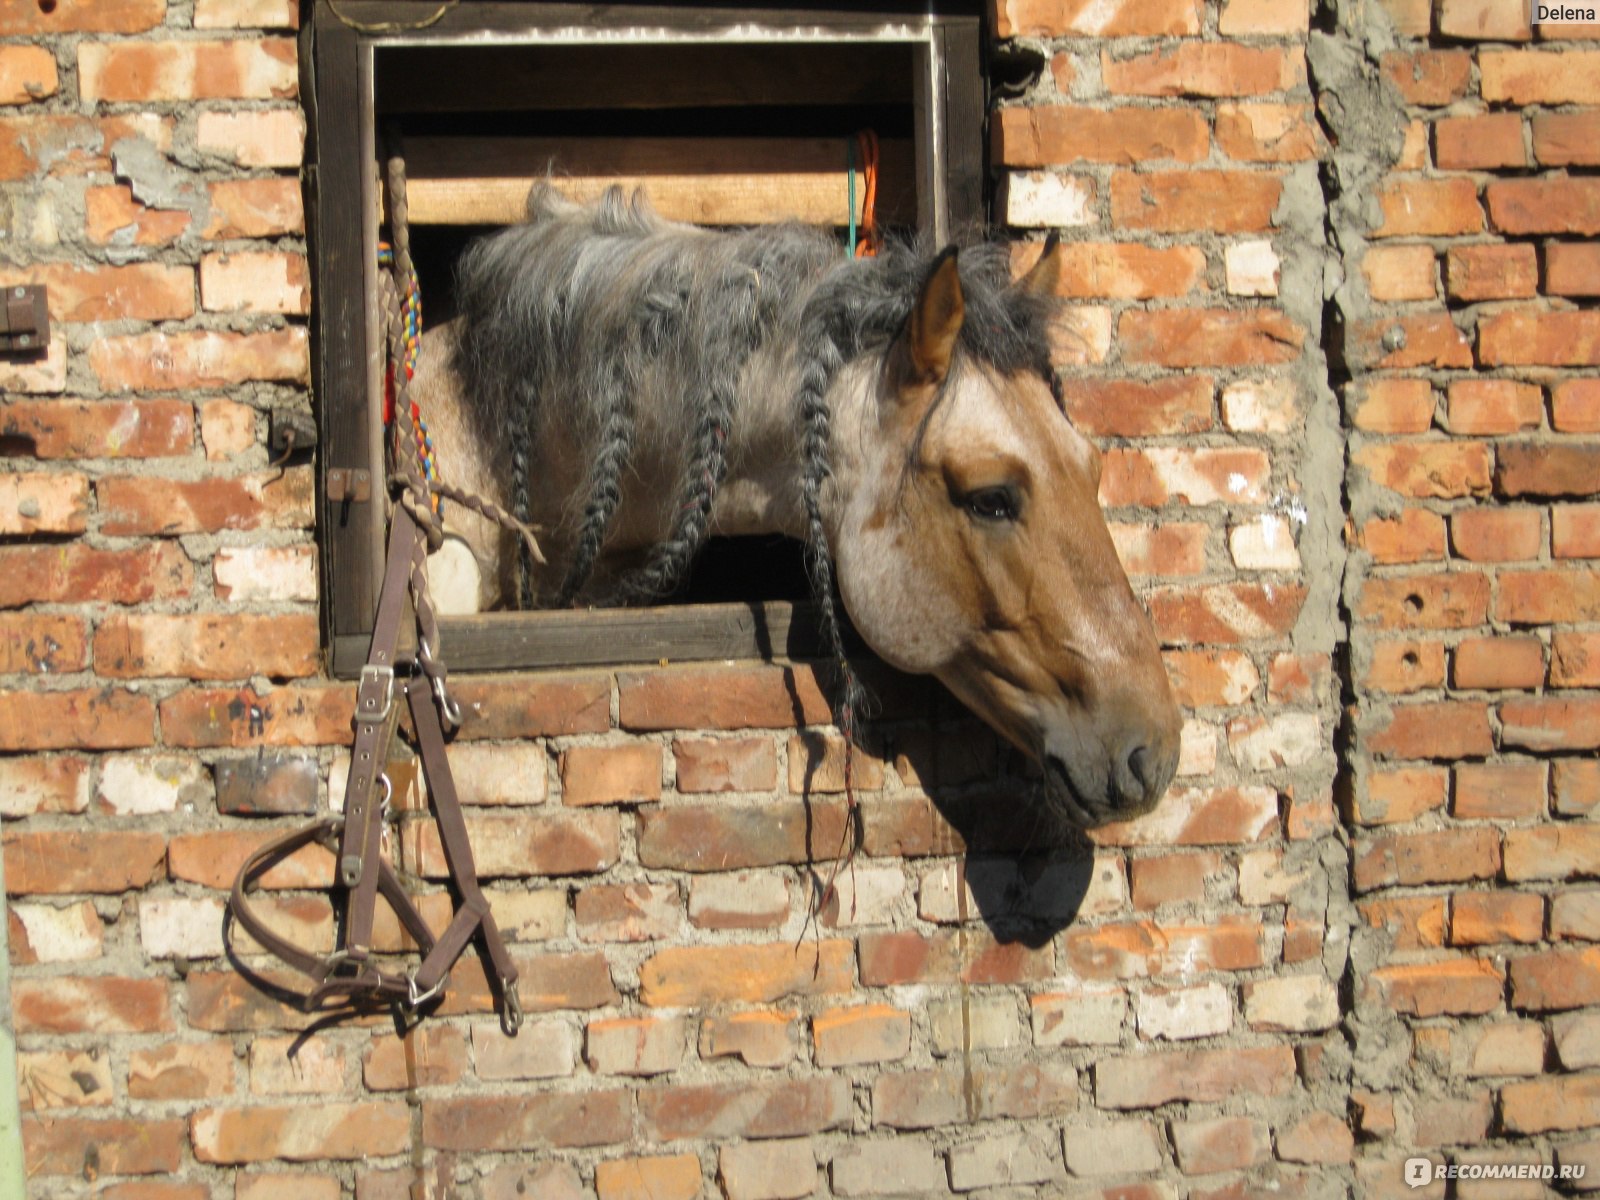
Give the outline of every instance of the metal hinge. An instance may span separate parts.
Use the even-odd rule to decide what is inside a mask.
[[[371,471],[364,469],[342,468],[330,468],[327,473],[326,482],[326,493],[329,500],[337,502],[350,502],[365,503],[371,500]]]
[[[0,307],[0,353],[36,353],[48,348],[50,334],[46,287],[42,285],[17,285],[5,289]]]

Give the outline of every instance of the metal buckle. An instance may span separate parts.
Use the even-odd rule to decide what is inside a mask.
[[[360,677],[355,720],[362,723],[381,723],[387,720],[393,704],[395,671],[392,665],[370,664],[363,665]],[[383,685],[382,709],[375,713],[366,711],[369,704],[375,703],[374,699],[366,694],[369,683]]]
[[[417,1009],[440,994],[444,988],[447,976],[443,977],[434,985],[426,991],[419,991],[415,972],[409,972],[406,977],[408,992],[406,1006],[413,1011]]]
[[[523,1011],[520,998],[519,985],[517,980],[502,977],[501,981],[504,1005],[501,1017],[501,1027],[506,1036],[515,1036],[523,1022]]]

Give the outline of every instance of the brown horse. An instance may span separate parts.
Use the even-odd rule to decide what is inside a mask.
[[[825,236],[795,227],[722,233],[667,222],[619,195],[581,209],[548,192],[535,200],[530,222],[479,243],[458,268],[459,319],[426,335],[414,388],[452,482],[525,514],[538,528],[549,565],[534,568],[530,591],[543,604],[649,593],[671,583],[705,534],[783,533],[808,542],[825,605],[836,587],[854,627],[878,656],[903,671],[931,674],[1045,771],[1049,805],[1082,827],[1135,816],[1155,806],[1176,771],[1181,723],[1149,620],[1130,590],[1097,501],[1101,456],[1066,420],[1049,362],[1048,328],[1060,256],[1052,246],[1025,279],[1011,283],[1003,249],[989,245],[922,259],[903,247],[874,260],[846,260]],[[434,572],[443,610],[491,607],[513,599],[516,575],[513,541],[466,511],[453,516],[466,585]]]

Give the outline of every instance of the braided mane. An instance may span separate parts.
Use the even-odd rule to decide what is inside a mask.
[[[479,438],[510,440],[513,462],[513,507],[526,517],[528,439],[558,433],[583,450],[589,473],[583,496],[569,506],[571,557],[560,585],[534,602],[564,606],[582,595],[622,502],[626,472],[650,454],[680,463],[676,494],[658,496],[667,533],[603,600],[627,603],[663,595],[680,582],[706,535],[716,497],[729,468],[727,453],[733,426],[759,397],[791,397],[798,485],[806,513],[812,582],[827,637],[845,669],[845,704],[855,699],[854,680],[840,652],[832,569],[823,523],[822,491],[829,476],[830,387],[847,363],[885,349],[906,322],[933,255],[892,240],[875,259],[846,259],[833,236],[794,224],[722,233],[667,221],[613,187],[596,206],[578,207],[547,186],[531,197],[529,222],[479,240],[457,266],[456,296],[461,318],[453,364],[471,404]],[[1005,373],[1036,371],[1049,377],[1048,302],[1009,287],[1009,258],[1003,245],[980,244],[963,251],[959,261],[967,314],[958,353]]]

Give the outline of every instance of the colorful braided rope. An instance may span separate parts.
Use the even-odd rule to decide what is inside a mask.
[[[403,314],[405,329],[401,361],[407,380],[413,379],[420,351],[421,315],[420,287],[414,269],[404,282]],[[418,405],[411,401],[410,408],[412,425],[425,475],[430,483],[437,483],[440,479],[434,444]],[[379,266],[392,269],[394,261],[392,246],[386,242],[379,242],[378,258]],[[387,380],[385,415],[386,423],[392,423],[392,408],[395,389],[392,377]],[[441,498],[434,492],[430,497],[433,510],[439,512]]]

